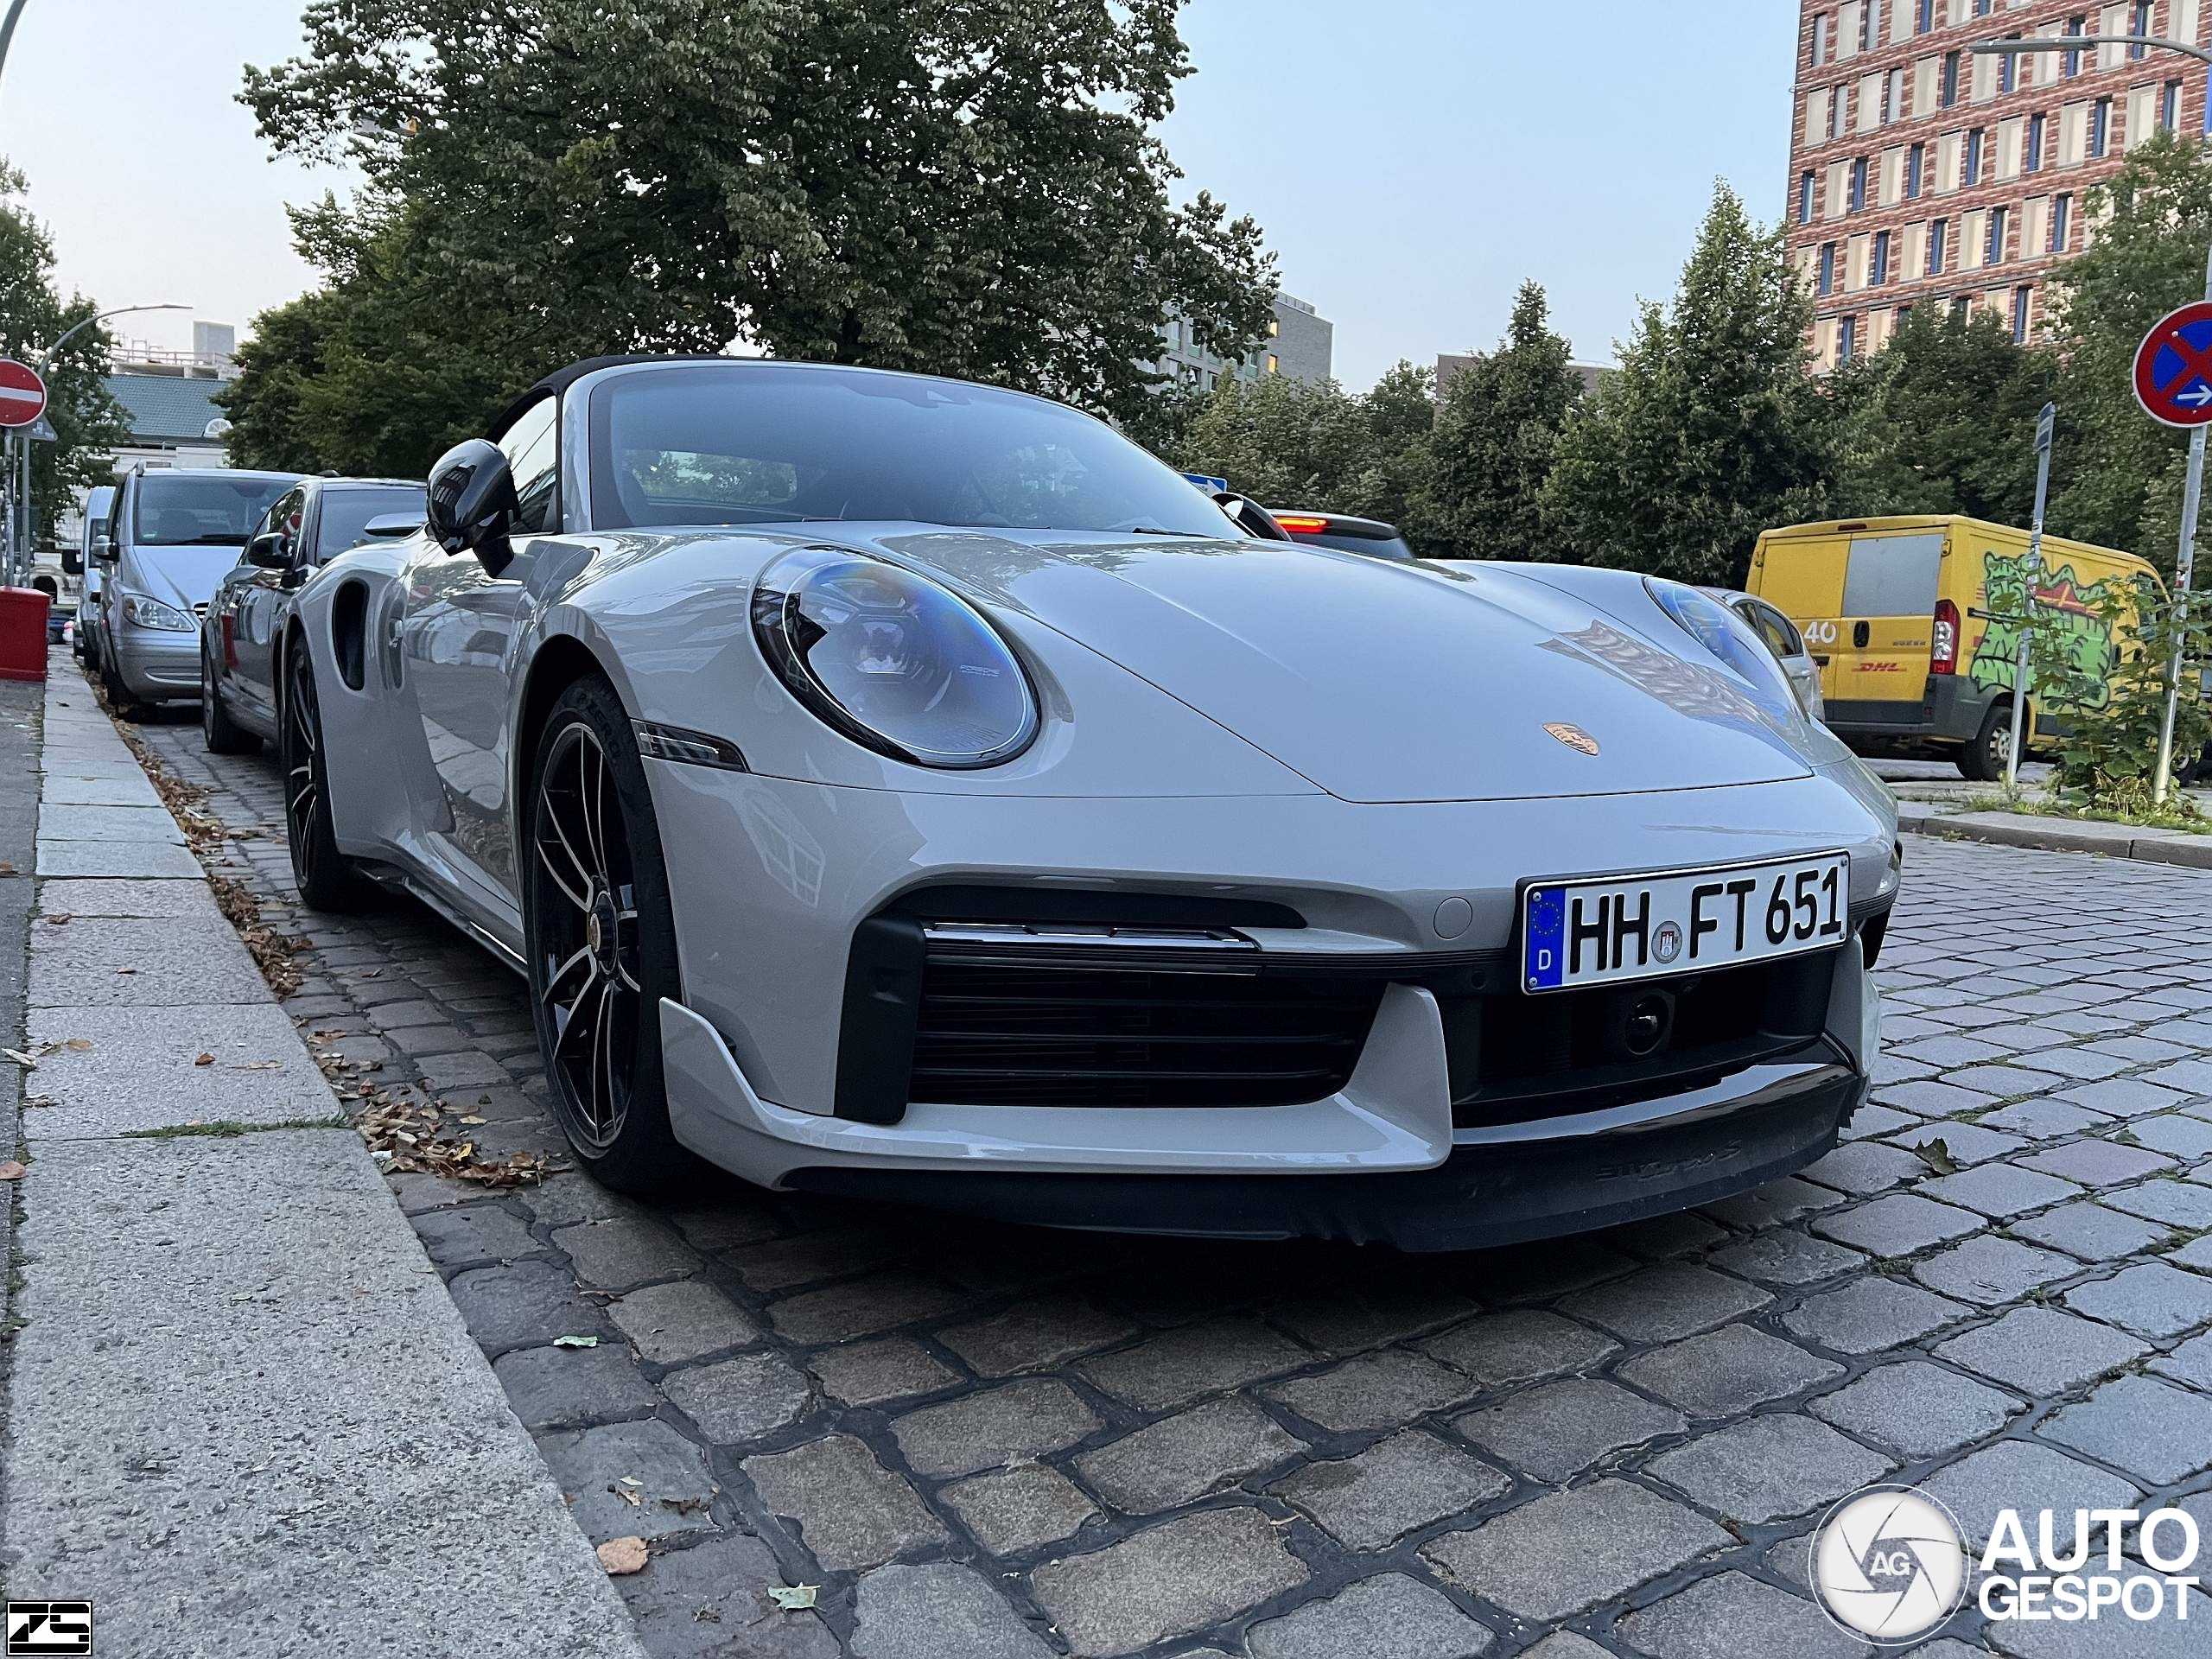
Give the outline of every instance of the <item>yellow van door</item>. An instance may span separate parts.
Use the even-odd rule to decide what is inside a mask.
[[[1835,620],[1841,610],[1849,538],[1842,535],[1790,536],[1765,539],[1758,550],[1747,589],[1777,607],[1799,626],[1806,639],[1808,651],[1821,668],[1823,698],[1834,696],[1833,647]]]
[[[1822,690],[1834,715],[1846,721],[1895,720],[1911,723],[1924,699],[1931,660],[1934,624],[1942,584],[1948,528],[1853,537],[1850,543],[1840,610],[1820,647],[1831,656]],[[1899,704],[1894,712],[1835,705]],[[1955,652],[1960,642],[1954,637],[1948,643]]]

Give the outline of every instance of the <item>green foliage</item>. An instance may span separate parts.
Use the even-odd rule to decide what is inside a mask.
[[[59,441],[32,443],[32,519],[35,537],[50,540],[75,491],[112,480],[111,452],[129,435],[124,412],[104,386],[110,337],[99,325],[82,328],[48,361],[44,350],[68,331],[98,313],[97,302],[76,295],[64,302],[53,283],[54,253],[49,236],[21,200],[27,185],[23,175],[0,161],[0,354],[31,363],[40,369],[49,395],[48,415]]]
[[[1720,184],[1670,307],[1647,303],[1612,374],[1568,416],[1542,499],[1545,519],[1564,535],[1565,551],[1585,562],[1638,569],[1695,582],[1739,585],[1761,529],[1815,517],[1826,502],[1835,448],[1827,399],[1805,371],[1810,305],[1786,258],[1780,232],[1756,226],[1732,191]]]
[[[1542,522],[1541,500],[1568,414],[1581,395],[1581,381],[1571,368],[1569,343],[1548,328],[1547,295],[1539,284],[1529,281],[1519,290],[1506,336],[1497,352],[1478,357],[1452,379],[1441,397],[1428,449],[1426,529],[1434,540],[1461,557],[1541,561],[1563,556],[1558,542]]]
[[[2003,524],[2026,525],[2032,518],[2036,468],[2034,435],[2040,410],[2056,391],[2057,364],[2049,353],[2016,343],[2005,321],[1981,307],[1962,315],[1946,307],[1923,305],[1899,323],[1881,351],[1856,359],[1830,377],[1829,391],[1840,429],[1840,454],[1834,512],[1852,516],[1960,513]]]
[[[1280,376],[1222,379],[1185,430],[1179,458],[1183,469],[1226,478],[1231,487],[1269,507],[1335,512],[1386,519],[1413,534],[1423,447],[1432,406],[1430,371],[1402,362],[1364,396],[1350,396],[1333,380],[1306,382]]]
[[[741,340],[782,356],[948,373],[1034,390],[1139,424],[1146,419],[1160,325],[1172,306],[1208,349],[1233,358],[1264,336],[1273,278],[1256,226],[1204,194],[1178,207],[1169,195],[1179,177],[1156,132],[1190,64],[1175,26],[1180,0],[1106,4],[986,0],[958,6],[847,6],[764,0],[310,0],[301,58],[248,73],[244,99],[276,151],[353,162],[369,181],[358,202],[305,216],[300,235],[340,302],[284,331],[293,349],[265,353],[238,408],[273,421],[296,408],[305,432],[251,443],[391,456],[470,425],[551,364],[622,350],[721,352]]]
[[[2113,647],[2086,660],[2071,616],[2048,606],[2035,607],[2029,627],[2032,700],[2064,711],[2064,729],[2056,753],[2053,783],[2063,797],[2101,812],[2139,816],[2152,810],[2152,788],[2165,704],[2168,672],[2177,646],[2182,653],[2182,695],[2177,702],[2173,745],[2177,767],[2185,766],[2212,736],[2212,720],[2198,691],[2201,672],[2212,664],[2212,610],[2200,599],[2183,614],[2146,576],[2133,585],[2112,582],[2083,596]]]

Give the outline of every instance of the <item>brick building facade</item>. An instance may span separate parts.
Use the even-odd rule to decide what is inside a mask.
[[[1881,346],[1901,314],[1919,304],[1987,305],[2027,340],[2043,321],[2044,278],[2094,232],[2085,207],[2088,191],[2117,169],[2127,147],[2162,127],[2195,134],[2204,128],[2203,69],[2179,54],[2110,47],[2008,59],[1970,54],[1972,43],[1990,38],[2141,34],[2204,44],[2202,0],[2136,0],[2116,5],[2080,0],[1802,0],[1787,220],[1790,253],[1817,302],[1814,350],[1822,367]]]

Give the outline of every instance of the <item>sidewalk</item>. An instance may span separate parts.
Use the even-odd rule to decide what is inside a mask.
[[[2048,850],[2095,853],[2112,857],[2199,868],[2212,868],[2212,836],[2101,822],[2007,812],[1955,812],[1909,801],[1900,801],[1899,830],[1908,832],[1959,838],[1995,844]]]
[[[65,658],[46,691],[28,984],[16,979],[28,880],[0,877],[0,1027],[25,1006],[23,1177],[5,1435],[4,1559],[12,1597],[90,1599],[101,1659],[383,1655],[638,1656],[632,1623],[356,1134],[339,1124],[334,1096],[229,923],[144,773]],[[18,823],[0,798],[0,843]],[[8,737],[0,723],[0,780],[9,779]]]

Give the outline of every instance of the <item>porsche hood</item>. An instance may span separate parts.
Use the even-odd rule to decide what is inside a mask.
[[[1510,567],[1394,564],[1318,549],[1257,541],[1014,539],[1022,532],[931,531],[833,538],[872,542],[899,559],[940,574],[1020,631],[1025,618],[1071,638],[1188,704],[1338,798],[1364,803],[1567,798],[1764,783],[1809,776],[1811,766],[1727,671],[1695,660],[1688,641],[1665,641],[1666,619],[1613,615]]]

